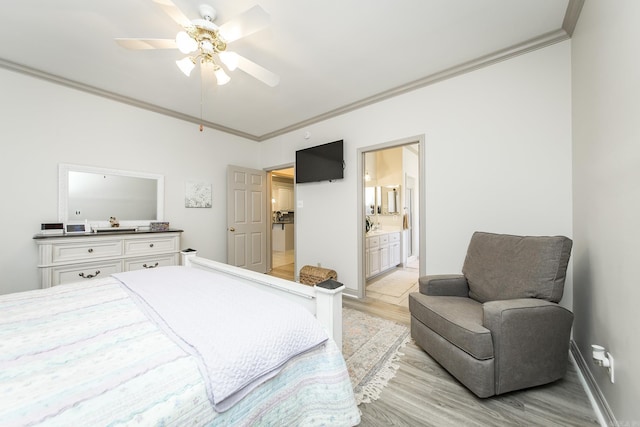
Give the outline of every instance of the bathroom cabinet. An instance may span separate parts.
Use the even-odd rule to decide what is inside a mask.
[[[396,231],[386,232],[376,231],[367,236],[365,240],[365,252],[366,278],[370,278],[396,267],[401,263],[401,231]]]

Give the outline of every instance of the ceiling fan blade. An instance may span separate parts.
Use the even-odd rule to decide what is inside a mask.
[[[248,74],[261,81],[271,87],[274,87],[278,85],[280,80],[280,77],[274,73],[255,63],[243,57],[244,56],[237,55],[238,67],[239,68]]]
[[[152,0],[156,3],[162,8],[164,12],[176,22],[180,25],[184,27],[188,27],[192,25],[190,19],[170,0]]]
[[[269,25],[270,20],[270,16],[263,8],[258,5],[256,5],[229,21],[219,27],[219,31],[225,41],[229,43],[258,31]]]
[[[177,47],[176,41],[173,39],[150,39],[128,38],[116,38],[115,40],[119,45],[128,49],[140,50],[151,49],[176,49]]]

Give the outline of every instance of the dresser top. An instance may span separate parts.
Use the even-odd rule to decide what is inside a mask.
[[[169,229],[161,231],[141,230],[134,231],[125,228],[120,230],[116,229],[113,231],[106,231],[83,233],[55,234],[37,234],[33,236],[33,239],[58,239],[63,238],[86,237],[96,237],[105,235],[109,236],[118,235],[131,235],[152,234],[175,233],[180,233],[184,231],[180,229]]]

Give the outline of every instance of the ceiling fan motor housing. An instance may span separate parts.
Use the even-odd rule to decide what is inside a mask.
[[[199,11],[200,15],[204,20],[212,22],[214,21],[217,15],[216,11],[212,6],[204,4],[199,5]]]

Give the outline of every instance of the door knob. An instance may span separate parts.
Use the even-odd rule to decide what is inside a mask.
[[[234,227],[230,227],[229,230],[229,231],[234,232],[235,232],[235,228]]]

